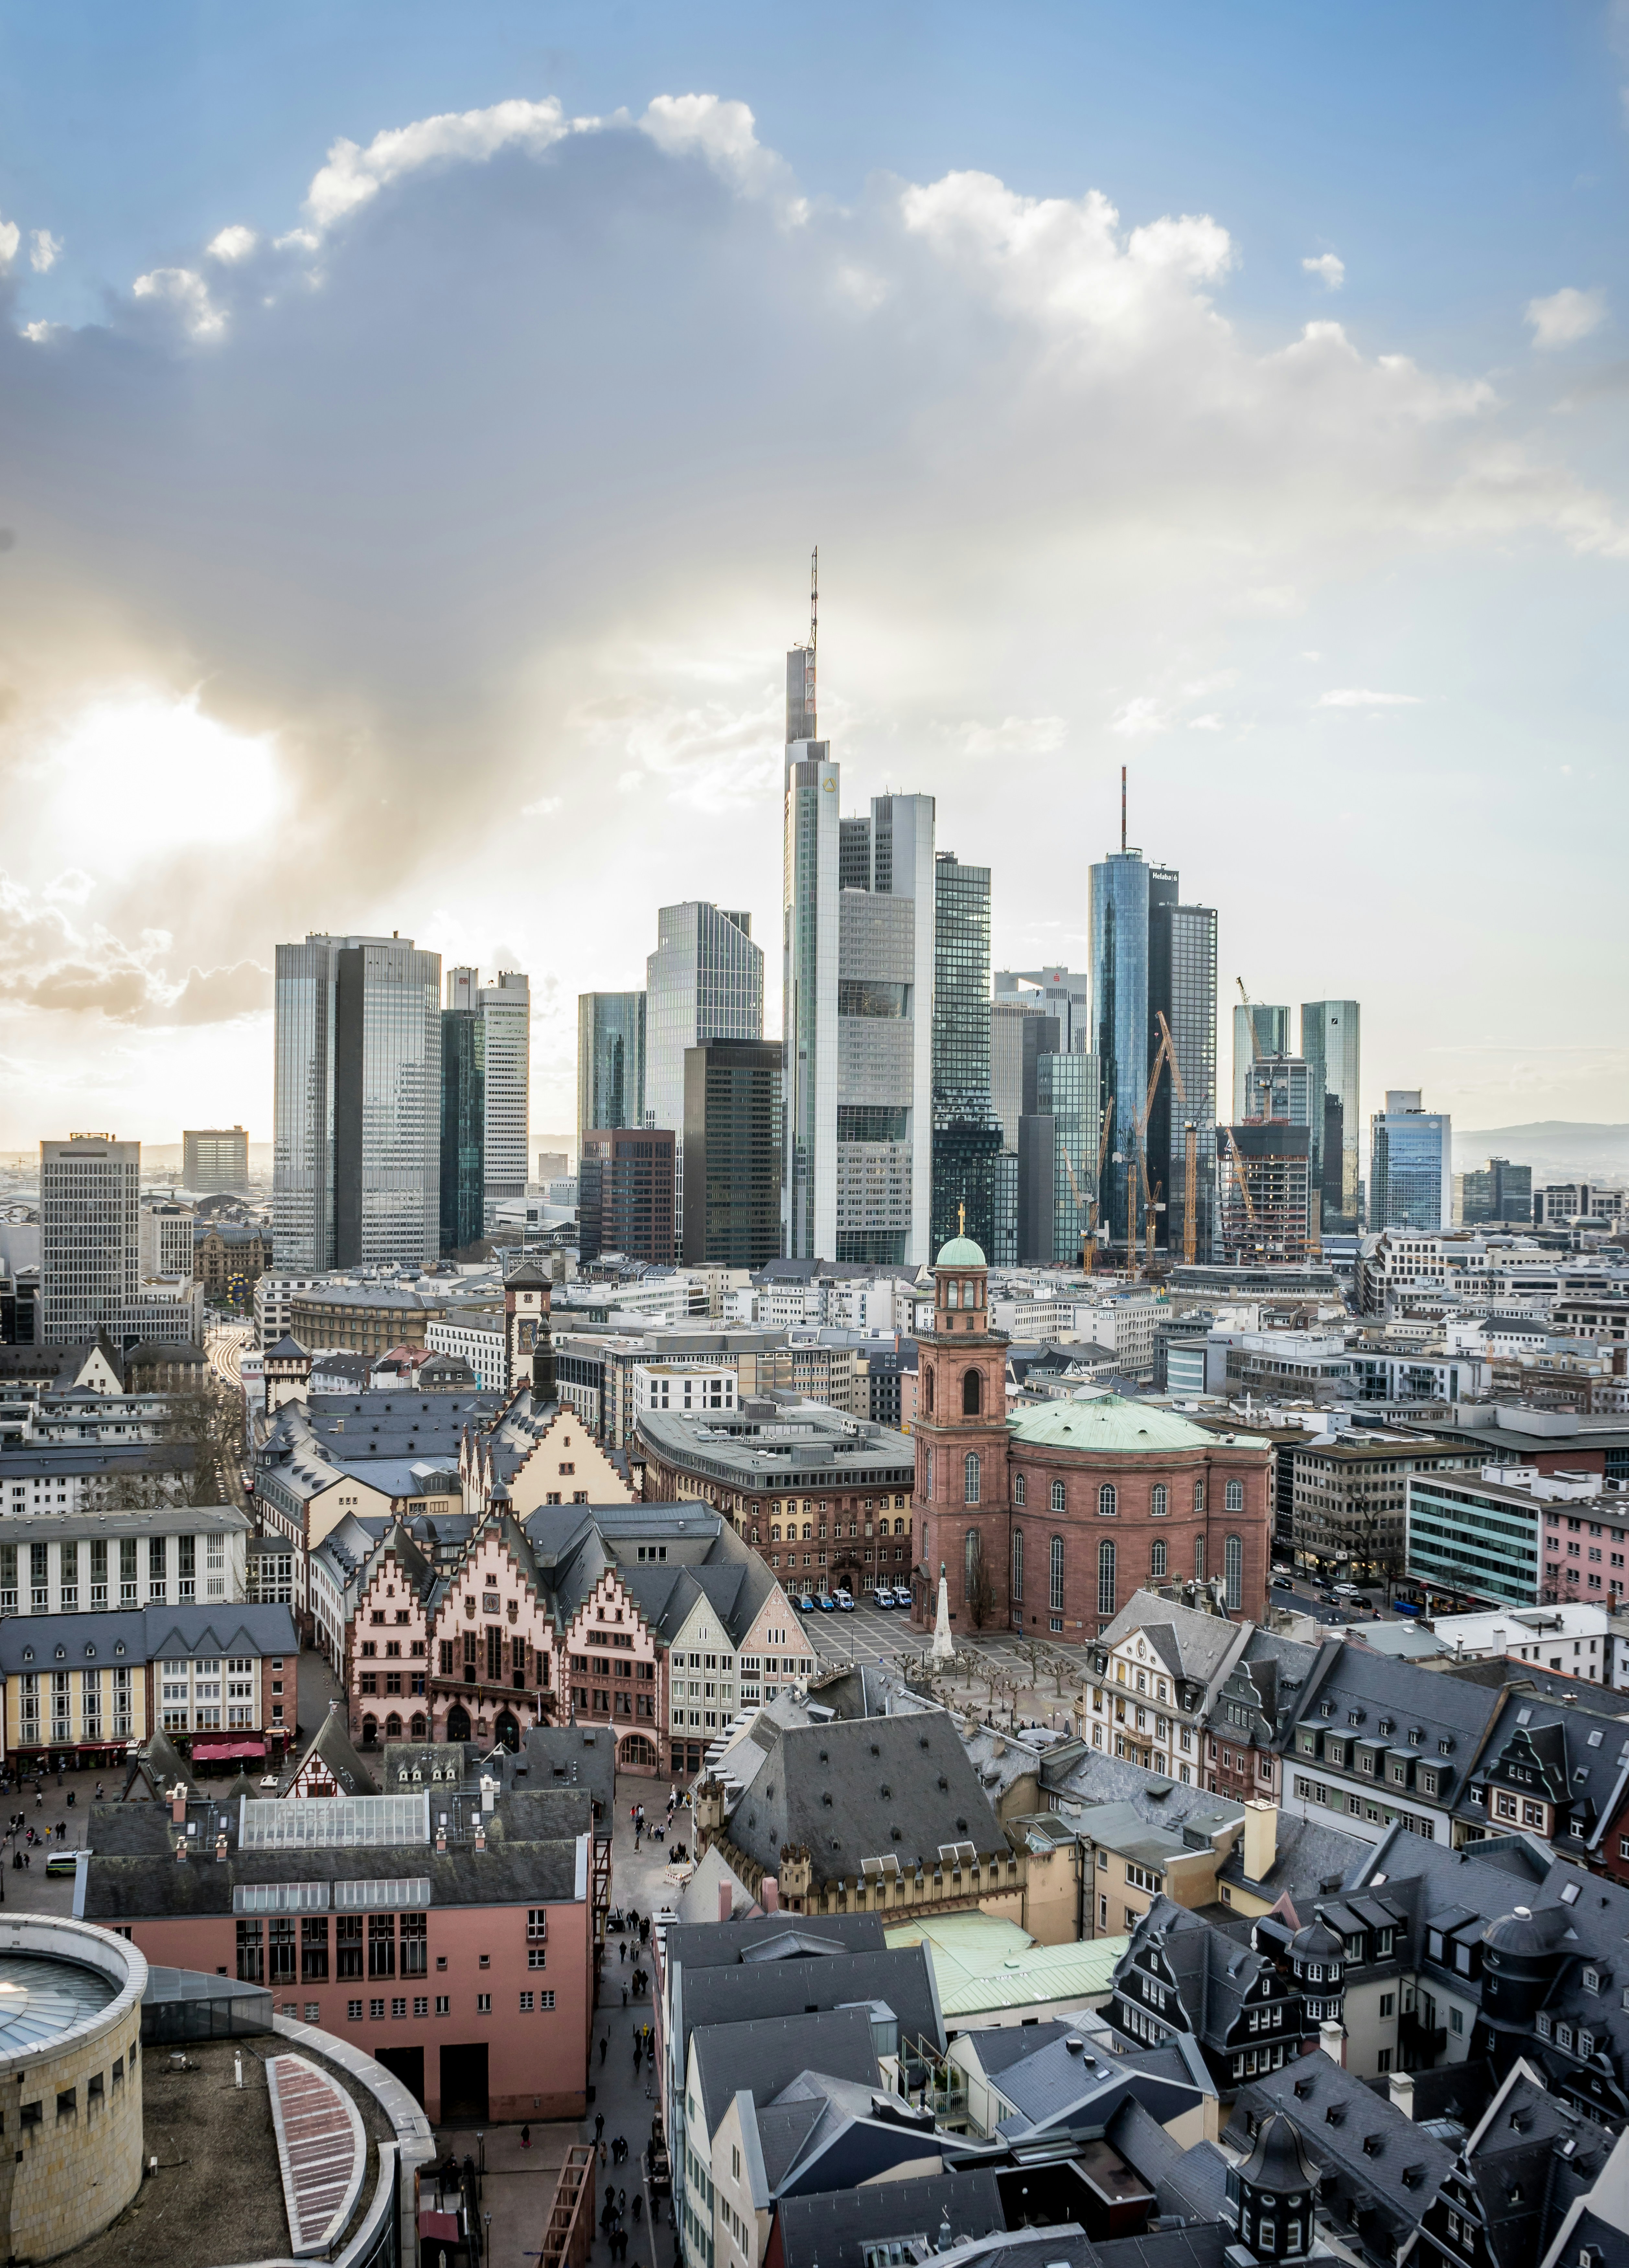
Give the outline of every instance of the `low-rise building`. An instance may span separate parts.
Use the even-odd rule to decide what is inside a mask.
[[[249,1597],[247,1571],[252,1528],[247,1514],[233,1506],[158,1506],[148,1511],[29,1512],[0,1521],[0,1615],[36,1616],[120,1610],[149,1605],[242,1603]]]
[[[1407,1568],[1428,1602],[1435,1594],[1465,1594],[1517,1609],[1576,1600],[1604,1606],[1624,1594],[1625,1551],[1629,1551],[1629,1492],[1604,1490],[1598,1476],[1584,1473],[1545,1473],[1531,1466],[1494,1464],[1460,1472],[1416,1473],[1407,1487]]]
[[[272,1241],[268,1231],[253,1224],[197,1222],[193,1224],[192,1273],[202,1285],[207,1300],[215,1304],[230,1304],[246,1307],[251,1304],[254,1286],[272,1263]]]
[[[430,1350],[461,1359],[467,1364],[482,1392],[507,1393],[510,1384],[506,1325],[502,1307],[488,1308],[452,1309],[431,1319],[427,1327],[426,1344]]]
[[[1466,1454],[1422,1440],[1417,1434],[1364,1427],[1313,1438],[1295,1451],[1292,1491],[1293,1548],[1297,1566],[1324,1575],[1391,1583],[1404,1573],[1407,1560],[1409,1476],[1462,1471],[1473,1462]]]

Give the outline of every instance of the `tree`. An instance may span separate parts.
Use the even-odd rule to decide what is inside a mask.
[[[975,1531],[970,1541],[965,1576],[965,1602],[973,1628],[981,1631],[993,1618],[996,1604],[994,1588],[986,1562],[980,1536]]]
[[[167,1404],[166,1439],[172,1444],[191,1449],[191,1455],[172,1477],[180,1502],[193,1506],[235,1501],[239,1491],[236,1482],[242,1452],[242,1413],[239,1399],[217,1381],[208,1377],[200,1386],[172,1395]]]

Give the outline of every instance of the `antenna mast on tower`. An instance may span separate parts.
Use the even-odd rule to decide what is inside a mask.
[[[1123,764],[1121,770],[1121,800],[1122,806],[1121,856],[1126,855],[1127,843],[1126,786],[1127,767]]]
[[[811,554],[811,590],[810,648],[812,654],[817,650],[818,643],[818,556],[817,544]]]

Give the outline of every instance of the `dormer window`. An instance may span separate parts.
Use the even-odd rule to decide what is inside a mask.
[[[1543,2039],[1550,2039],[1552,2035],[1552,2021],[1549,2014],[1540,2013],[1536,2017],[1536,2028],[1538,2036]]]
[[[1585,1988],[1592,1992],[1598,1992],[1600,1988],[1600,1977],[1598,1970],[1593,1967],[1586,1967],[1582,1973],[1582,1979]]]

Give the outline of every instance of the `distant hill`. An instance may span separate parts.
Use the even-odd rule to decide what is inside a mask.
[[[1604,1181],[1629,1180],[1629,1123],[1544,1121],[1494,1129],[1464,1131],[1456,1128],[1454,1140],[1455,1165],[1460,1171],[1480,1165],[1487,1157],[1496,1155],[1532,1167],[1537,1182],[1552,1182],[1581,1178]]]

